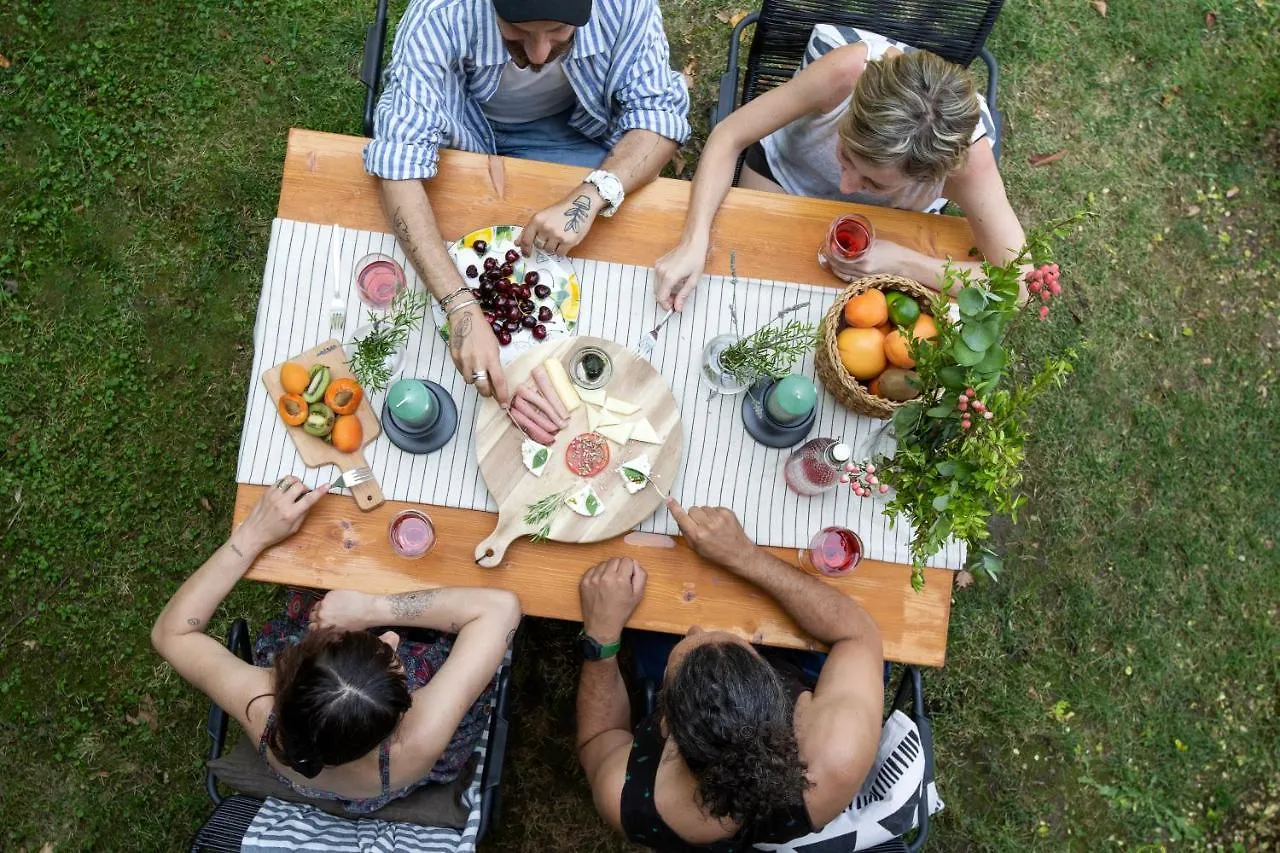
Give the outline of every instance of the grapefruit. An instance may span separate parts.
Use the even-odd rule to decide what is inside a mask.
[[[883,293],[878,290],[868,290],[849,299],[845,304],[843,312],[844,319],[851,327],[860,328],[873,328],[886,322],[888,318],[888,309],[886,299]]]
[[[874,328],[855,328],[843,329],[837,336],[837,347],[842,365],[854,377],[861,380],[872,380],[883,371],[886,366],[884,344],[885,338]]]
[[[883,342],[884,354],[888,361],[899,368],[914,368],[915,363],[910,354],[909,342],[900,330],[896,330],[884,337]]]

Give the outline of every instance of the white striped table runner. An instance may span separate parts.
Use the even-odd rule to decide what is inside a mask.
[[[741,397],[709,399],[698,378],[704,342],[731,328],[728,306],[735,297],[741,329],[754,330],[783,308],[808,299],[810,306],[792,316],[818,323],[836,295],[834,289],[740,277],[735,293],[727,277],[707,276],[684,311],[670,322],[661,336],[653,358],[680,405],[685,435],[685,460],[671,491],[684,505],[722,505],[735,510],[752,540],[769,546],[800,547],[822,526],[839,524],[859,532],[869,558],[907,563],[910,530],[884,517],[881,502],[856,498],[844,487],[814,498],[799,497],[785,488],[780,469],[789,452],[765,448],[747,436],[740,419]],[[329,338],[329,240],[338,239],[341,268],[348,280],[356,260],[373,251],[396,257],[414,286],[421,285],[392,235],[277,219],[273,225],[254,335],[255,348],[236,480],[266,486],[287,473],[299,474],[312,487],[337,475],[331,467],[305,470],[258,377],[266,369]],[[472,451],[471,436],[479,398],[459,378],[430,318],[409,340],[404,375],[434,380],[450,391],[459,409],[459,433],[439,453],[408,455],[380,437],[365,452],[387,499],[494,511]],[[659,311],[651,296],[652,268],[571,258],[582,287],[579,333],[611,339],[630,348],[656,321]],[[840,437],[858,448],[882,423],[850,413],[824,391],[819,398],[817,423],[810,435]],[[928,563],[931,567],[960,568],[964,562],[964,546],[952,541]],[[353,286],[348,287],[346,337],[368,320]],[[677,534],[675,522],[662,510],[639,526],[645,532]],[[792,369],[813,376],[813,354]],[[372,399],[375,411],[381,412],[382,394]]]

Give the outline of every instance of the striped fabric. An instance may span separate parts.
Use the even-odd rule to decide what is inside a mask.
[[[501,37],[491,0],[413,0],[399,25],[375,119],[374,140],[364,150],[365,167],[372,174],[392,180],[430,178],[436,173],[439,147],[447,147],[481,153],[496,153],[494,136],[480,106],[497,92],[503,67],[510,58]],[[683,144],[690,131],[687,116],[689,100],[683,76],[670,68],[668,47],[657,0],[595,0],[590,21],[576,31],[574,43],[564,62],[564,69],[578,100],[569,123],[571,127],[611,148],[626,131],[643,128]]]
[[[474,776],[463,797],[463,804],[470,808],[464,829],[419,826],[415,824],[364,819],[352,820],[329,814],[309,806],[270,798],[265,801],[244,835],[241,848],[242,853],[275,853],[282,850],[321,853],[470,853],[475,850],[481,819],[481,789],[487,756],[488,728],[475,748],[479,758]]]
[[[684,461],[670,492],[685,505],[721,505],[735,510],[752,540],[764,545],[800,547],[821,527],[840,524],[858,532],[868,557],[907,564],[910,527],[890,524],[879,501],[856,498],[844,487],[814,498],[800,497],[786,488],[780,470],[790,451],[765,448],[747,436],[740,419],[741,397],[711,399],[698,378],[704,343],[731,328],[726,306],[734,299],[743,330],[757,329],[784,307],[809,300],[809,306],[791,316],[818,323],[839,291],[796,283],[742,279],[735,290],[727,277],[707,276],[683,313],[666,326],[651,361],[677,397],[684,428]],[[352,270],[355,260],[370,252],[384,252],[400,261],[412,286],[421,286],[393,235],[277,219],[274,223],[255,329],[255,350],[237,470],[237,482],[266,485],[291,472],[313,487],[336,476],[333,468],[305,469],[259,378],[264,370],[329,338],[327,271],[330,239],[338,239],[341,268]],[[459,408],[459,432],[441,451],[427,455],[406,454],[381,437],[364,450],[387,499],[495,511],[474,456],[471,440],[479,396],[458,377],[445,345],[429,322],[409,339],[404,374],[438,382],[449,391]],[[654,272],[650,268],[573,258],[569,260],[583,286],[578,333],[606,338],[631,348],[657,320],[658,308],[651,295]],[[855,415],[822,391],[813,436],[842,437],[860,459],[878,435],[883,422]],[[964,565],[964,546],[951,540],[927,565],[957,569]],[[642,531],[675,535],[679,531],[668,513],[661,510],[638,527]],[[367,319],[352,287],[347,303],[345,340]],[[792,370],[814,376],[812,353]],[[375,411],[381,412],[383,394],[371,399]]]

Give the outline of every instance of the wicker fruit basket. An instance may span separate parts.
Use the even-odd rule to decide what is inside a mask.
[[[914,280],[892,275],[873,275],[857,279],[844,289],[826,314],[820,326],[815,361],[817,376],[825,388],[844,406],[854,412],[879,419],[888,419],[902,403],[874,395],[857,379],[848,373],[842,363],[837,345],[837,335],[844,328],[843,311],[848,300],[866,291],[874,289],[885,292],[893,290],[904,292],[920,303],[922,314],[928,314],[932,291]]]

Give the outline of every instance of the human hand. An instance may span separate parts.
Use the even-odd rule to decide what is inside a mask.
[[[892,241],[877,237],[862,255],[855,259],[840,262],[842,269],[856,277],[881,274],[908,275],[911,271],[910,263],[914,255],[909,249]]]
[[[331,627],[348,630],[358,630],[371,627],[377,623],[376,607],[377,597],[355,590],[334,590],[327,593],[311,610],[311,622],[313,626],[321,628]]]
[[[589,231],[600,210],[604,209],[605,203],[594,186],[584,183],[560,201],[535,214],[524,228],[519,241],[519,248],[526,257],[532,257],[537,249],[560,255],[566,254],[579,244]]]
[[[688,542],[699,555],[733,571],[748,556],[755,552],[756,546],[747,536],[735,514],[731,510],[721,507],[694,507],[687,511],[673,498],[669,498],[667,504],[668,508]]]
[[[580,582],[580,596],[584,632],[602,644],[607,644],[618,640],[626,623],[642,599],[646,578],[644,570],[630,557],[614,557],[587,570]]]
[[[681,311],[688,296],[696,286],[704,270],[708,252],[707,242],[705,238],[699,240],[683,240],[655,263],[654,295],[657,302],[664,309]]]
[[[450,351],[457,370],[465,383],[475,385],[481,396],[493,397],[505,406],[510,402],[510,394],[499,354],[499,344],[479,305],[472,305],[455,312],[450,318]],[[476,374],[483,374],[479,379]]]
[[[287,538],[298,530],[311,507],[329,490],[329,484],[324,484],[313,490],[305,486],[301,480],[292,475],[287,475],[266,491],[245,520],[233,534],[232,539],[240,537],[241,546],[258,552]]]

